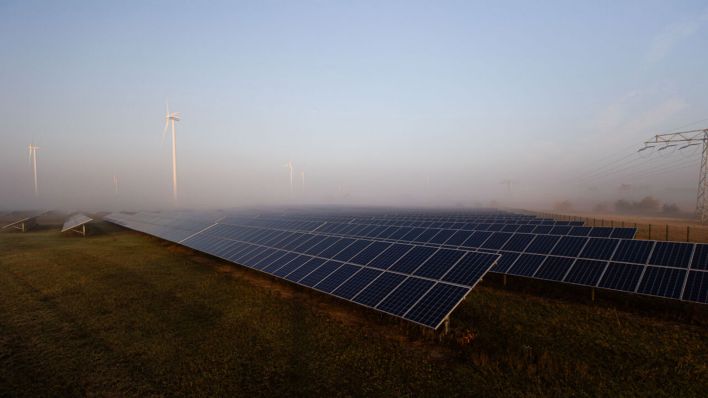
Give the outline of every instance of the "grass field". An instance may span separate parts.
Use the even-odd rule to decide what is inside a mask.
[[[531,295],[481,284],[453,315],[451,333],[445,336],[428,333],[396,320],[149,237],[102,223],[95,223],[90,238],[58,234],[58,226],[25,233],[0,233],[0,396],[53,396],[78,395],[145,396],[149,395],[204,396],[526,396],[635,396],[708,397],[708,328],[704,323],[677,320],[583,301]]]

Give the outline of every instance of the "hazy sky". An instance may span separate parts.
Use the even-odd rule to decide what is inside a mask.
[[[161,143],[166,98],[183,119],[177,126],[181,206],[234,206],[263,203],[473,204],[480,201],[541,207],[565,198],[581,205],[651,195],[689,208],[694,205],[698,165],[698,151],[633,156],[645,138],[678,128],[708,128],[708,98],[708,2],[704,1],[561,1],[555,2],[389,1],[175,2],[43,2],[2,0],[0,10],[0,208],[36,207],[99,208],[170,206],[171,200],[170,142]],[[27,145],[33,140],[38,146],[40,199],[33,199],[32,172],[27,160]],[[296,195],[289,194],[288,159],[296,165]],[[113,174],[119,176],[120,194],[113,193]],[[306,189],[301,193],[299,172],[305,171]],[[517,181],[510,195],[502,180]]]

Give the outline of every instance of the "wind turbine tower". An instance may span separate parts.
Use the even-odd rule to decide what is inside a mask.
[[[28,160],[32,163],[33,168],[34,184],[34,194],[36,198],[38,195],[38,191],[37,168],[37,154],[36,150],[40,148],[32,143],[28,146],[29,150],[29,156]]]
[[[285,168],[286,166],[289,170],[290,185],[290,189],[291,195],[292,195],[294,191],[293,182],[293,173],[294,169],[292,161],[288,161],[284,166]]]
[[[168,104],[166,101],[166,107],[165,126],[163,132],[163,142],[168,128],[171,121],[172,139],[172,169],[173,191],[173,199],[176,205],[177,201],[177,172],[176,149],[176,141],[175,122],[181,120],[180,112],[174,112],[170,113]]]

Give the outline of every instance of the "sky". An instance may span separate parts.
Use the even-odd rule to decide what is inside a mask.
[[[166,102],[183,117],[177,124],[178,207],[230,207],[281,204],[359,204],[409,206],[474,206],[496,204],[515,207],[548,208],[565,199],[578,208],[651,195],[689,210],[695,205],[700,153],[697,147],[636,152],[654,134],[708,127],[708,3],[704,1],[549,1],[545,2],[381,1],[117,2],[74,1],[52,2],[0,0],[0,209],[55,208],[95,210],[172,208],[171,139],[162,140]],[[35,196],[27,145],[37,144],[39,196]],[[295,164],[293,193],[286,162]],[[118,176],[118,194],[112,176]]]

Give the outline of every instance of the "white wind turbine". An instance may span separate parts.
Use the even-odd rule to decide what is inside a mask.
[[[33,166],[34,183],[34,192],[35,196],[38,196],[38,192],[37,169],[37,154],[36,150],[40,148],[32,143],[28,147],[29,151],[29,155],[28,160]]]
[[[294,169],[292,161],[289,161],[283,166],[289,168],[290,187],[290,191],[292,195],[293,193],[293,173]]]
[[[176,149],[176,143],[175,122],[181,120],[180,112],[174,112],[170,113],[168,104],[166,101],[166,107],[165,126],[163,132],[163,142],[164,144],[165,135],[171,121],[172,133],[172,169],[173,191],[173,198],[176,205],[177,201],[177,172]]]

